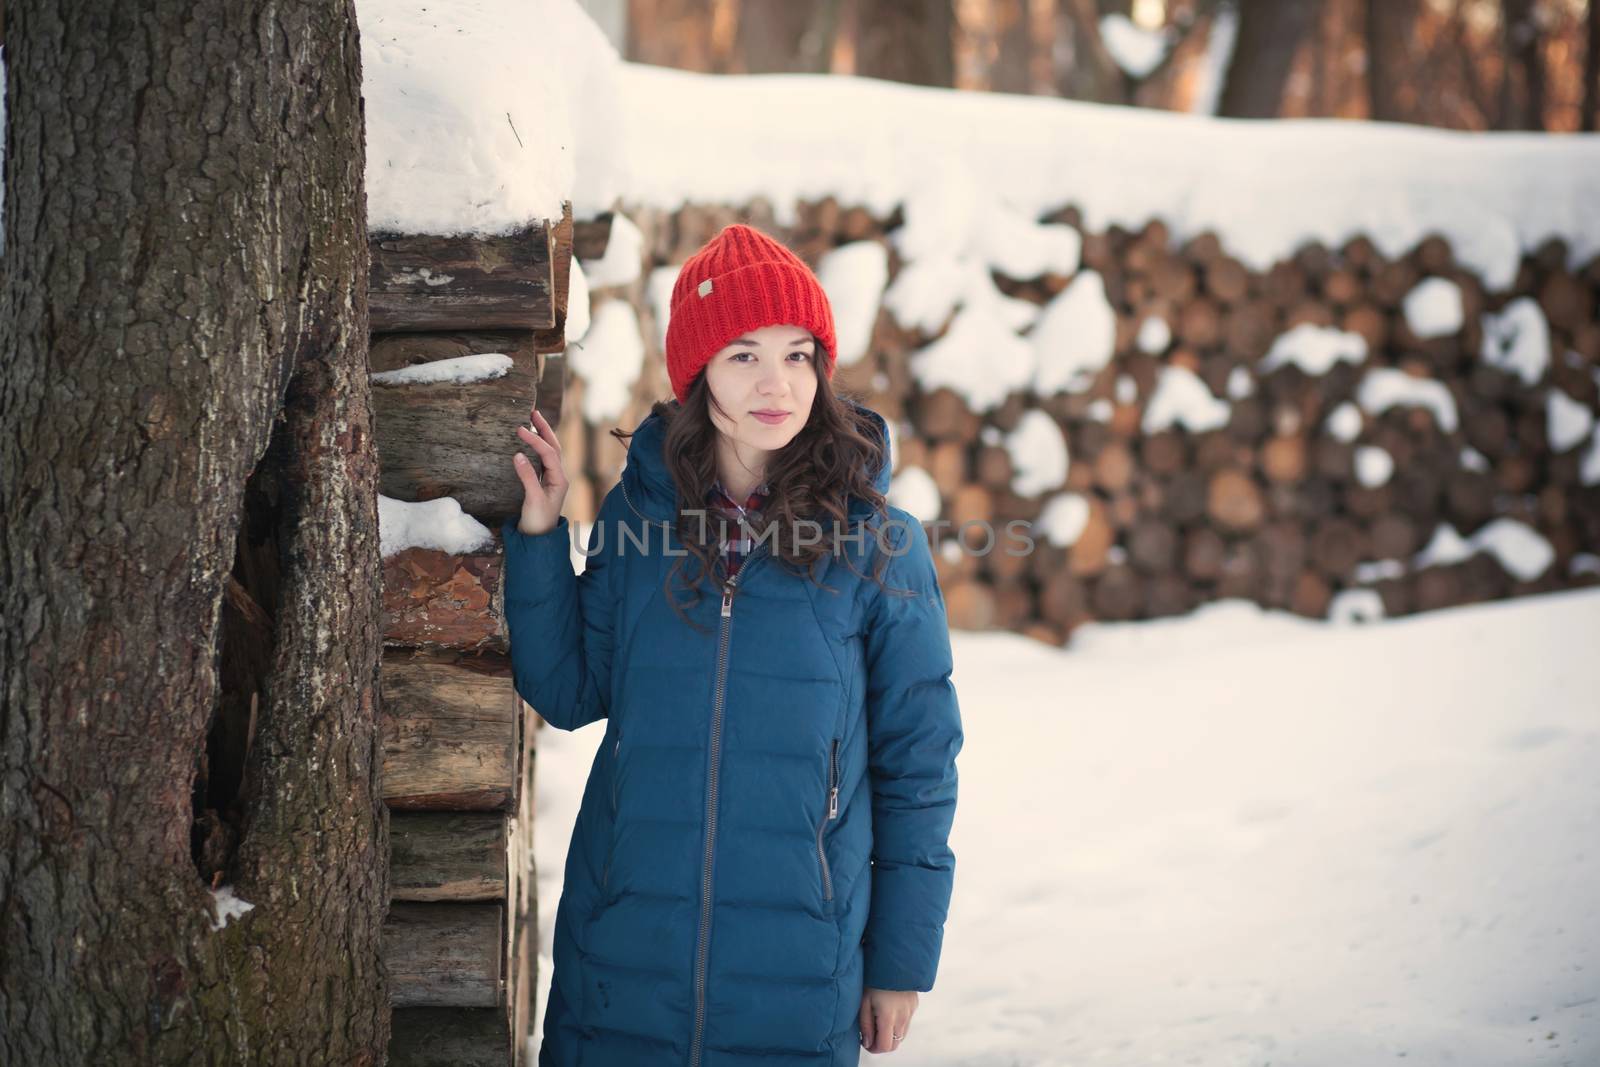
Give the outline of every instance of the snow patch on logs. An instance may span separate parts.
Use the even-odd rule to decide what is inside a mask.
[[[1033,389],[1041,397],[1065,391],[1082,392],[1111,360],[1116,346],[1116,314],[1109,301],[1102,276],[1096,271],[1083,271],[1046,306],[1030,336],[1037,363]]]
[[[1376,416],[1393,407],[1400,406],[1417,406],[1431,411],[1440,429],[1445,432],[1454,432],[1458,425],[1458,415],[1454,397],[1443,383],[1432,379],[1417,378],[1395,368],[1374,368],[1366,374],[1357,390],[1357,401],[1368,413]]]
[[[1358,481],[1363,487],[1376,488],[1387,483],[1392,475],[1394,467],[1393,457],[1384,449],[1374,446],[1360,446],[1355,451],[1355,470]]]
[[[582,401],[582,417],[591,424],[618,419],[627,406],[644,364],[645,350],[637,315],[632,305],[624,300],[612,299],[601,305],[583,339],[569,348],[568,355],[573,371],[581,377],[585,385]]]
[[[1362,428],[1363,418],[1360,409],[1353,403],[1346,401],[1338,406],[1327,418],[1326,425],[1329,433],[1337,440],[1346,444],[1358,438]]]
[[[469,355],[433,360],[394,370],[374,372],[369,375],[371,383],[378,386],[393,387],[421,384],[451,384],[464,385],[501,378],[513,368],[513,360],[509,355],[501,353],[480,353]]]
[[[1227,401],[1214,397],[1201,379],[1185,368],[1177,366],[1162,367],[1155,390],[1144,412],[1141,428],[1145,434],[1156,433],[1180,424],[1195,434],[1227,425],[1231,415],[1231,406]]]
[[[959,395],[973,412],[982,413],[998,407],[1011,392],[1025,388],[1032,377],[1034,366],[1034,349],[988,306],[969,306],[957,315],[944,335],[913,354],[910,358],[911,371],[925,393],[944,387]]]
[[[645,297],[655,320],[657,350],[664,352],[670,316],[671,294],[677,277],[681,270],[681,265],[666,265],[652,270],[647,281]]]
[[[1382,599],[1376,591],[1368,589],[1348,589],[1335,594],[1330,600],[1327,615],[1329,622],[1344,625],[1378,622],[1386,617]]]
[[[846,366],[859,362],[869,349],[889,274],[887,249],[880,241],[864,240],[850,243],[831,250],[820,259],[816,274],[829,299],[836,323],[837,365]]]
[[[1043,532],[1048,542],[1056,547],[1068,547],[1077,542],[1088,523],[1091,511],[1088,498],[1079,493],[1067,492],[1053,495],[1045,503],[1034,525]]]
[[[1149,315],[1141,323],[1136,340],[1136,345],[1139,351],[1152,355],[1158,355],[1165,352],[1172,342],[1172,330],[1170,324],[1159,315]]]
[[[1547,395],[1547,437],[1549,446],[1556,453],[1565,452],[1577,446],[1592,434],[1595,423],[1594,413],[1586,406],[1574,400],[1561,390],[1552,388]]]
[[[1417,284],[1404,299],[1403,308],[1405,320],[1411,333],[1421,340],[1455,335],[1460,332],[1464,323],[1464,305],[1460,285],[1445,278],[1429,277]]]
[[[941,517],[941,496],[935,481],[927,471],[919,467],[907,467],[899,472],[891,481],[887,496],[889,504],[902,508],[923,522],[930,522]]]
[[[1484,314],[1482,321],[1483,336],[1480,356],[1486,363],[1519,378],[1525,385],[1532,386],[1540,380],[1550,363],[1551,351],[1549,325],[1539,304],[1530,297],[1521,297],[1511,302],[1499,313]]]
[[[462,509],[455,497],[443,497],[428,501],[412,502],[398,500],[379,494],[380,556],[385,558],[413,547],[427,548],[453,554],[467,555],[492,548],[495,539],[490,529]]]
[[[1413,558],[1413,566],[1420,568],[1448,565],[1464,561],[1480,551],[1487,551],[1495,557],[1508,574],[1521,581],[1528,582],[1537,579],[1547,571],[1556,556],[1550,542],[1535,530],[1519,520],[1502,517],[1489,523],[1469,538],[1465,538],[1449,523],[1440,523],[1427,546]]]
[[[1067,441],[1055,419],[1042,410],[1032,409],[1023,413],[1014,429],[1005,438],[1014,473],[1012,484],[1013,491],[1024,496],[1033,496],[1058,488],[1065,482],[1069,471],[1069,453]]]
[[[1345,122],[1332,137],[1327,124],[1245,123],[1008,94],[963,92],[828,75],[708,75],[624,62],[618,75],[629,114],[630,198],[670,212],[686,201],[738,204],[763,197],[780,227],[794,226],[801,202],[833,197],[884,219],[933,178],[1034,219],[1072,203],[1080,209],[1082,229],[1098,233],[1115,224],[1132,233],[1159,217],[1177,245],[1209,232],[1226,235],[1237,260],[1262,275],[1313,241],[1334,249],[1361,234],[1386,258],[1397,259],[1434,234],[1449,242],[1455,264],[1478,275],[1489,293],[1513,287],[1524,255],[1552,236],[1564,237],[1566,267],[1577,271],[1600,250],[1600,216],[1573,207],[1593,201],[1600,145],[1559,137],[1480,138],[1468,133]],[[963,238],[987,218],[952,194],[954,213],[945,228]],[[739,144],[745,163],[726,166],[728,145]]]
[[[592,325],[590,289],[589,279],[580,262],[574,257],[570,263],[567,310],[564,326],[563,341],[569,344],[582,339]]]
[[[369,226],[375,233],[505,235],[538,220],[562,218],[564,201],[571,200],[576,217],[604,212],[624,189],[628,141],[589,133],[623,129],[627,110],[618,84],[619,57],[596,24],[575,4],[494,4],[491,16],[479,5],[422,5],[396,0],[362,0],[358,6],[365,115]]]
[[[1260,373],[1266,373],[1288,364],[1298,365],[1306,374],[1313,376],[1326,375],[1338,361],[1358,364],[1366,359],[1368,352],[1366,340],[1359,334],[1309,323],[1303,323],[1276,339],[1257,367]]]
[[[1581,483],[1586,487],[1600,484],[1600,428],[1597,428],[1593,435],[1588,449],[1581,461],[1579,475]]]
[[[613,212],[605,251],[600,258],[584,265],[591,289],[598,289],[630,285],[640,277],[644,256],[644,237],[638,226],[622,212]]]

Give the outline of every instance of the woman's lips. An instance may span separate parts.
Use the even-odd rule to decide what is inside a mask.
[[[751,412],[756,418],[767,424],[776,424],[780,423],[789,417],[789,412],[770,413],[759,411]]]

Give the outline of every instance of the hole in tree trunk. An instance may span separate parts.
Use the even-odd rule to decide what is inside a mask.
[[[191,836],[192,854],[202,879],[213,887],[232,880],[231,866],[250,799],[245,794],[247,761],[254,739],[273,659],[278,585],[277,504],[270,447],[246,485],[243,520],[237,540],[234,565],[227,582],[222,603],[218,694],[204,747],[197,762],[192,796],[194,815]]]

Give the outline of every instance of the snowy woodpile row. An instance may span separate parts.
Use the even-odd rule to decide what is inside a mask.
[[[605,259],[582,262],[593,301],[589,331],[568,350],[572,399],[560,430],[575,482],[568,515],[585,522],[620,471],[623,449],[606,431],[631,426],[668,390],[661,355],[669,290],[678,265],[726,222],[749,221],[788,242],[819,271],[840,320],[839,387],[858,394],[897,424],[894,500],[925,520],[938,546],[952,624],[1026,630],[1060,642],[1081,622],[1175,616],[1213,599],[1239,598],[1313,617],[1375,617],[1592,583],[1600,572],[1600,325],[1596,321],[1600,258],[1574,270],[1558,241],[1525,257],[1510,289],[1492,293],[1437,234],[1392,259],[1361,237],[1333,249],[1311,242],[1263,272],[1248,268],[1211,232],[1174,247],[1163,224],[1086,233],[1073,207],[1040,219],[991,219],[982,252],[940,249],[937,211],[883,218],[827,200],[802,204],[791,226],[779,225],[761,200],[742,207],[624,208]]]

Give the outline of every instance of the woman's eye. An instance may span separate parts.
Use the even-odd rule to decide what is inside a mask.
[[[798,351],[791,353],[791,355],[800,357],[801,362],[811,359],[811,353],[803,351]]]

